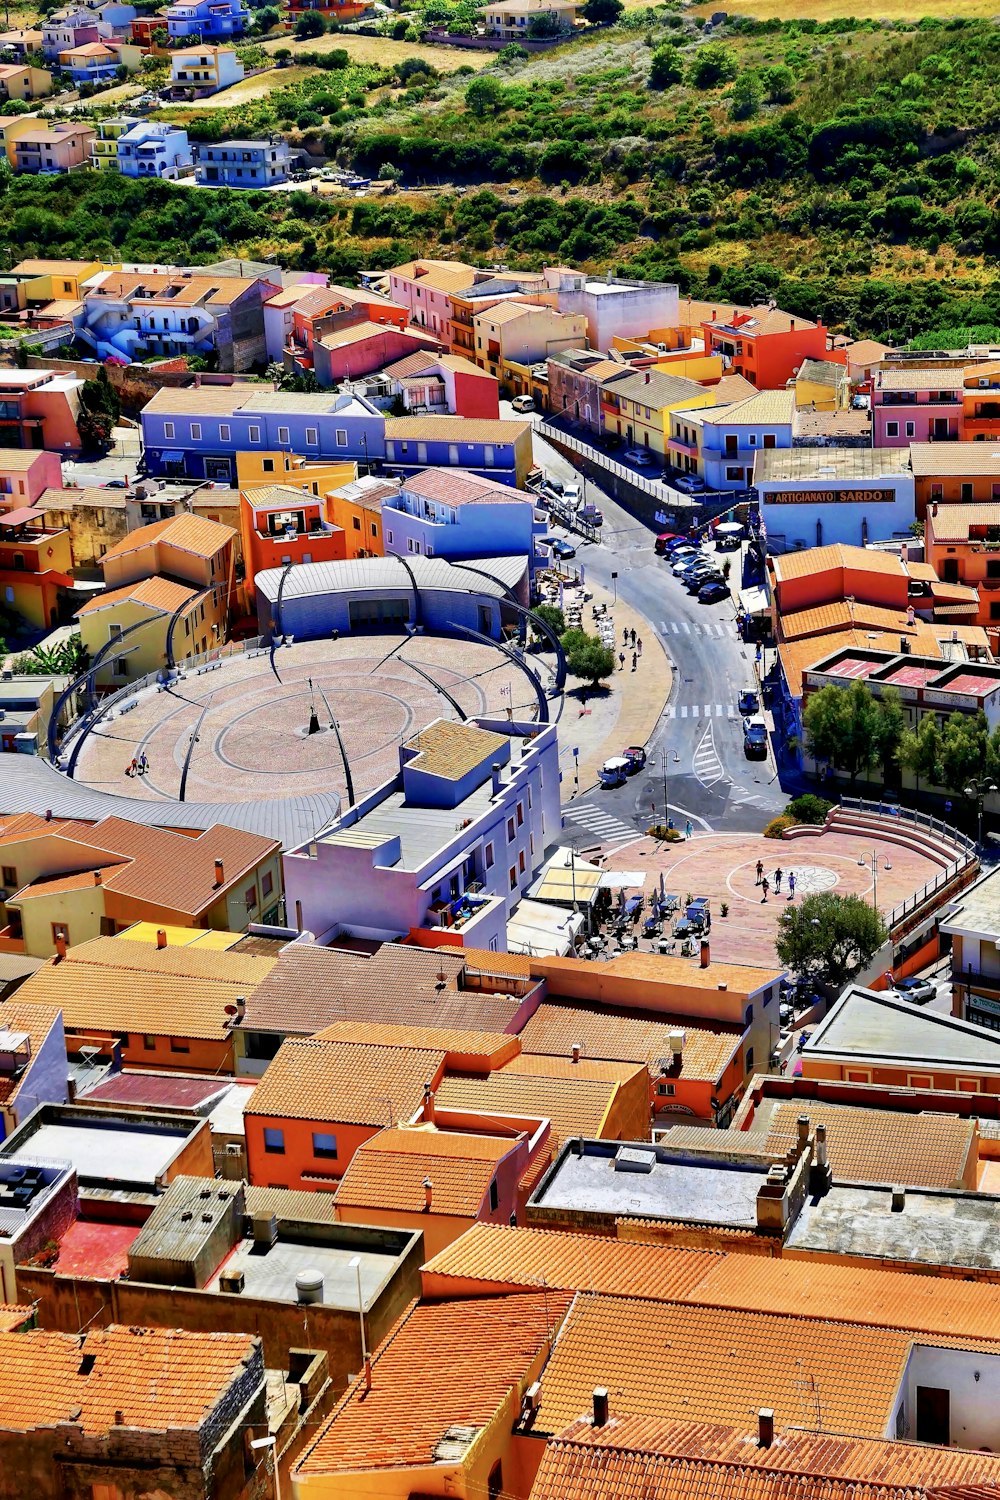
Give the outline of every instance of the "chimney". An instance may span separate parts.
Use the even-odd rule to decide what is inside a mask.
[[[607,1424],[609,1417],[609,1393],[607,1387],[594,1387],[593,1394],[593,1427],[600,1428]]]
[[[579,1063],[581,1056],[581,1045],[578,1043],[574,1043],[572,1047],[572,1062],[575,1064]]]
[[[124,1412],[120,1409],[116,1409],[114,1416],[114,1421],[115,1425],[124,1425]]]
[[[365,1387],[366,1391],[370,1391],[372,1386],[372,1365],[371,1356],[366,1353],[364,1361],[364,1373]]]
[[[67,942],[65,936],[60,932],[55,939],[57,961],[61,961],[65,960],[67,952]]]
[[[158,951],[167,947],[167,935],[165,929],[158,929],[156,936],[156,944]]]
[[[828,1158],[827,1135],[827,1126],[821,1123],[815,1127],[813,1160],[810,1162],[808,1187],[810,1195],[816,1198],[822,1197],[830,1190],[833,1180],[833,1174]]]
[[[728,988],[728,981],[719,981],[716,988],[720,991],[726,991]]]
[[[94,876],[94,882],[95,886],[100,886],[102,883],[102,873],[99,869],[93,872]]]
[[[430,1211],[433,1199],[433,1183],[429,1177],[425,1177],[423,1181],[423,1185],[425,1197],[425,1210]]]
[[[245,1018],[246,1002],[246,998],[242,996],[238,996],[235,1001],[236,1015],[238,1022]]]
[[[494,796],[499,795],[502,789],[502,767],[500,763],[494,763],[491,768],[492,774],[492,793]]]
[[[774,1437],[774,1409],[762,1408],[758,1412],[758,1447],[763,1448],[768,1448],[772,1445]]]
[[[430,1083],[426,1081],[424,1085],[423,1108],[422,1117],[424,1122],[433,1125],[435,1122],[435,1097]]]
[[[700,967],[704,969],[708,968],[710,964],[710,941],[706,938],[702,938],[700,945]]]
[[[51,822],[53,815],[51,809],[46,809],[45,814],[45,822]]]
[[[797,1117],[797,1145],[800,1152],[805,1149],[808,1142],[810,1123],[809,1115],[804,1114]]]
[[[215,881],[216,886],[221,886],[224,882],[224,865],[222,859],[216,859],[214,863]]]
[[[650,372],[647,370],[644,377],[644,383],[650,383]]]
[[[905,1187],[900,1185],[893,1185],[891,1192],[891,1209],[893,1213],[898,1213],[904,1211],[906,1198]]]
[[[938,506],[936,502],[931,504],[931,513],[932,517],[936,517],[938,514]]]
[[[827,1134],[826,1124],[817,1124],[815,1135],[815,1161],[821,1167],[825,1167],[828,1161]]]

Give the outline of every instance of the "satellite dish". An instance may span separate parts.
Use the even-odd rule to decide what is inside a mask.
[[[238,1014],[238,1010],[236,1006],[232,1004],[227,1004],[224,1008],[224,1014],[231,1016],[235,1016]]]

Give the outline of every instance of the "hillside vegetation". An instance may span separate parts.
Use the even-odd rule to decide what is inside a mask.
[[[230,251],[332,270],[339,277],[422,253],[530,268],[556,260],[643,277],[677,280],[691,294],[750,303],[768,298],[852,332],[902,339],[940,329],[1000,324],[995,265],[1000,249],[997,28],[984,20],[926,20],[918,23],[733,21],[707,40],[696,21],[662,8],[627,12],[622,25],[528,59],[512,48],[485,71],[440,77],[426,64],[326,68],[243,108],[192,118],[193,133],[218,135],[277,127],[315,149],[374,176],[397,168],[405,192],[332,203],[303,191],[277,195],[211,193],[163,184],[134,184],[104,176],[6,183],[5,221],[9,254],[117,254],[131,260],[202,259]]]

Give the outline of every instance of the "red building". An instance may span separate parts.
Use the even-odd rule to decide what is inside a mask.
[[[285,351],[286,359],[299,370],[311,369],[315,338],[338,329],[365,322],[404,329],[409,321],[409,309],[370,291],[335,286],[319,287],[296,302],[293,309],[291,337]]]
[[[335,386],[341,381],[357,378],[380,371],[387,365],[417,351],[444,352],[444,346],[440,339],[422,329],[398,327],[366,320],[315,333],[312,355],[314,372],[319,385],[324,388]]]
[[[245,569],[245,588],[251,608],[255,595],[254,579],[259,571],[280,568],[290,562],[303,563],[343,560],[347,556],[345,534],[341,528],[330,524],[324,517],[322,499],[290,485],[273,485],[265,487],[240,490],[240,528]]]
[[[426,412],[495,420],[499,418],[499,383],[496,378],[467,359],[454,355],[435,355],[425,351],[420,351],[384,368],[382,372],[392,383],[393,393],[399,396],[407,412]]]
[[[318,11],[327,21],[344,22],[356,20],[368,8],[364,0],[285,0],[283,11],[283,23],[287,29],[292,29],[299,17],[310,11]]]
[[[796,317],[772,305],[742,310],[720,310],[702,323],[706,353],[723,355],[727,373],[742,375],[760,390],[783,389],[806,358],[844,363],[843,351],[831,351],[828,347],[828,331],[823,324]]]

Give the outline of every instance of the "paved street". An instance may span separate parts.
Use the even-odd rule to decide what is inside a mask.
[[[752,762],[744,755],[742,722],[735,707],[740,691],[755,686],[753,652],[738,636],[733,603],[703,605],[672,577],[668,564],[653,552],[654,533],[587,480],[587,498],[599,504],[605,518],[599,545],[574,540],[588,580],[611,589],[649,622],[650,630],[658,634],[675,668],[670,700],[648,745],[648,769],[617,790],[591,789],[566,807],[567,835],[573,843],[592,842],[602,817],[615,821],[615,841],[623,827],[646,828],[654,809],[662,821],[666,773],[666,800],[671,814],[681,826],[689,816],[697,830],[759,831],[788,801],[779,788],[773,759]],[[563,481],[581,478],[572,465],[535,434],[534,459]],[[502,415],[510,414],[503,402]]]

